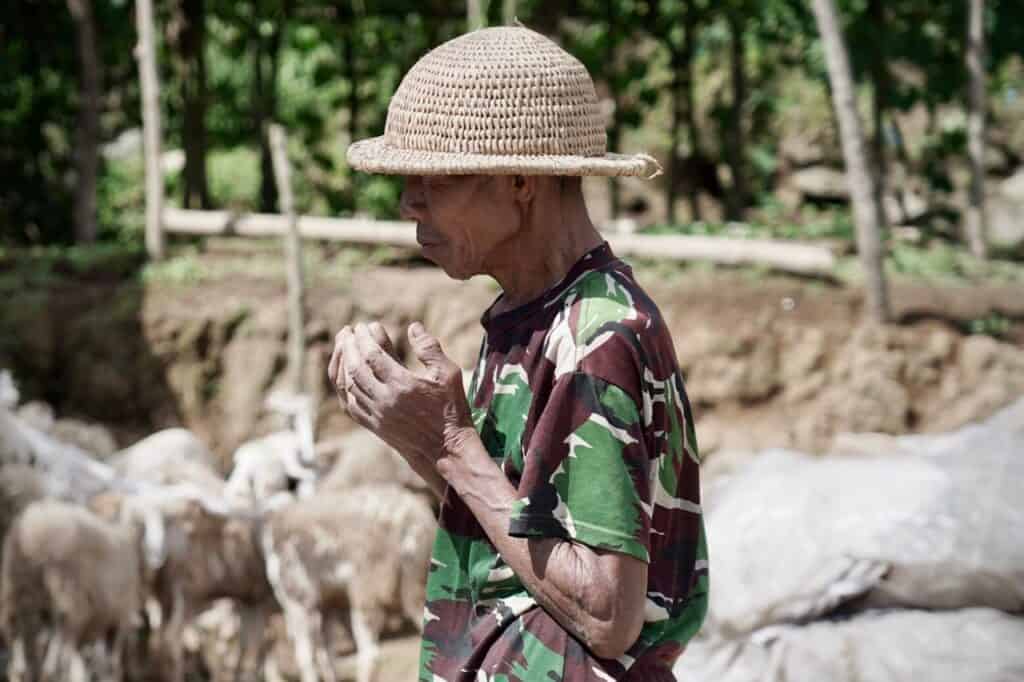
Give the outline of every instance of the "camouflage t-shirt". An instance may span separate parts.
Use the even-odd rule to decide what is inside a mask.
[[[533,302],[497,315],[485,312],[482,321],[486,334],[468,394],[474,422],[486,448],[519,493],[508,531],[514,537],[558,537],[633,556],[649,564],[644,626],[637,642],[619,660],[599,659],[542,609],[498,554],[464,502],[449,488],[442,506],[427,587],[419,678],[428,682],[495,681],[673,680],[670,667],[703,622],[708,602],[708,562],[699,495],[699,458],[691,413],[670,336],[656,306],[633,279],[632,271],[603,244],[583,257],[559,284]]]

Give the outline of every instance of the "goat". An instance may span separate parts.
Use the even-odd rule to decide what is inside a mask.
[[[96,643],[113,679],[121,679],[124,644],[144,601],[145,584],[164,561],[164,526],[158,511],[130,501],[121,507],[121,522],[110,523],[83,507],[56,500],[40,500],[26,507],[12,524],[5,541],[0,576],[0,627],[14,652],[13,675],[21,672],[29,682],[41,679],[83,682],[89,678],[82,653],[85,644]],[[53,627],[44,657],[39,656],[41,636],[48,622]],[[41,672],[35,669],[40,658],[44,658]],[[66,658],[68,671],[63,671]]]
[[[366,485],[343,493],[320,493],[271,512],[264,527],[262,541],[269,581],[284,612],[287,631],[292,640],[302,682],[318,682],[318,666],[328,680],[336,679],[321,614],[330,609],[349,608],[352,635],[356,645],[357,681],[370,682],[374,675],[380,635],[390,612],[397,611],[421,627],[425,592],[425,584],[436,527],[435,516],[424,498],[395,484]]]

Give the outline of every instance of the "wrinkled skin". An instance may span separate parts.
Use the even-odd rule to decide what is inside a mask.
[[[488,453],[472,424],[459,368],[443,351],[437,340],[416,321],[407,329],[411,348],[425,369],[413,372],[394,359],[392,345],[379,322],[345,327],[337,334],[327,373],[347,414],[397,450],[442,500],[451,488],[464,501],[502,557],[544,609],[599,656],[616,659],[637,639],[642,628],[648,565],[633,557],[557,538],[513,538],[506,532],[517,492]],[[402,217],[417,222],[417,237],[425,256],[458,280],[485,273],[498,280],[505,292],[491,311],[496,314],[533,299],[562,279],[574,262],[603,241],[588,217],[578,181],[532,176],[407,177],[401,201]]]

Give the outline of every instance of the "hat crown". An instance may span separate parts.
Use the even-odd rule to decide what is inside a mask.
[[[427,53],[407,72],[389,105],[384,139],[393,148],[411,151],[468,154],[531,156],[603,156],[606,152],[606,135],[593,81],[582,63],[545,36],[523,27],[496,27],[475,31],[450,40]]]

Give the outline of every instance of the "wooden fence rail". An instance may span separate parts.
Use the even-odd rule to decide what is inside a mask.
[[[832,247],[816,244],[774,240],[678,235],[605,234],[617,255],[685,261],[705,261],[730,265],[760,265],[784,271],[810,275],[833,275],[837,256]],[[197,235],[235,235],[251,237],[281,236],[288,230],[288,218],[282,215],[253,213],[235,214],[225,211],[205,211],[164,208],[163,227],[167,232]],[[413,224],[408,222],[298,216],[298,229],[301,237],[368,245],[417,246]]]

